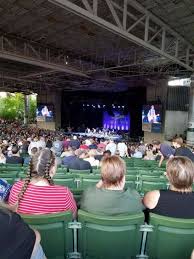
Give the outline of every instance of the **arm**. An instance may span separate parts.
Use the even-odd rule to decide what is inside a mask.
[[[160,192],[157,190],[153,190],[155,191],[151,191],[147,193],[146,194],[143,199],[143,203],[145,206],[146,207],[150,209],[154,209],[156,206],[158,202],[160,196]]]
[[[102,180],[100,180],[96,185],[97,188],[101,188],[103,184]]]
[[[160,159],[158,167],[159,166],[160,168],[164,159],[164,157],[161,153],[161,158]]]
[[[36,236],[34,247],[32,253],[32,255],[35,253],[38,246],[40,244],[41,238],[40,234],[37,230],[33,229],[33,230],[35,234],[35,238]]]

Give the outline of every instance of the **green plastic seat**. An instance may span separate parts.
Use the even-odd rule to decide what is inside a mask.
[[[21,215],[25,222],[27,222],[32,228],[36,229],[40,232],[41,236],[41,244],[45,253],[46,257],[49,259],[64,259],[68,258],[68,253],[74,252],[73,251],[73,235],[72,230],[68,228],[68,223],[72,221],[72,214],[69,212],[66,212],[62,213],[51,214],[41,215]]]
[[[139,230],[140,226],[144,221],[144,217],[143,213],[138,214],[134,215],[120,216],[116,216],[112,217],[108,216],[102,216],[96,215],[79,210],[78,213],[78,221],[82,224],[82,228],[78,231],[78,251],[81,252],[83,259],[130,259],[135,258],[136,255],[139,254],[141,242],[141,233]]]
[[[95,174],[100,174],[101,173],[100,168],[96,169],[92,169],[92,173]]]
[[[59,185],[66,186],[70,188],[76,188],[75,177],[76,176],[72,174],[62,175],[58,175],[56,174],[53,179],[54,183],[54,184]]]
[[[153,232],[148,233],[146,253],[149,257],[149,259],[189,259],[191,255],[192,251],[194,247],[194,219],[184,219],[172,218],[158,215],[150,213],[150,224],[153,225]]]
[[[138,173],[138,171],[130,168],[131,169],[127,168],[126,174],[129,175],[127,174],[133,175],[137,175]]]
[[[129,187],[133,189],[136,189],[136,185],[137,177],[136,175],[126,175],[125,178],[125,188],[128,188]]]
[[[90,174],[92,175],[87,175],[81,176],[81,186],[79,186],[83,189],[86,189],[91,186],[95,186],[99,181],[101,178],[101,176],[99,175],[94,175]]]
[[[69,169],[69,173],[76,174],[90,174],[91,172],[90,168],[89,170],[81,170]]]
[[[168,187],[167,180],[163,178],[159,178],[155,177],[153,178],[149,177],[151,178],[141,178],[140,192],[144,194],[145,193],[153,190],[168,189]]]
[[[67,172],[67,168],[62,167],[64,168],[61,167],[59,168],[57,168],[56,174],[61,173],[66,174]]]
[[[10,184],[13,184],[15,182],[15,178],[16,180],[18,176],[18,172],[12,171],[10,172],[0,172],[0,178],[1,178],[5,180]]]

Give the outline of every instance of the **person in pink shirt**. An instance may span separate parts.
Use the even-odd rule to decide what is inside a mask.
[[[56,163],[56,159],[53,152],[49,149],[45,148],[33,156],[30,162],[29,166],[29,170],[26,177],[25,181],[19,181],[14,184],[11,190],[9,198],[9,204],[16,207],[17,213],[30,214],[41,214],[54,213],[67,211],[71,211],[75,217],[77,210],[76,203],[71,192],[68,187],[56,185],[54,184],[52,179],[55,174],[57,167]]]

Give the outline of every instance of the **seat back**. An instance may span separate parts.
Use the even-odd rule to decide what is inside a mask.
[[[89,174],[91,175],[85,175],[81,176],[81,187],[82,189],[86,189],[91,186],[95,186],[99,181],[101,179],[100,175],[95,175]]]
[[[72,214],[69,212],[65,212],[63,213],[50,214],[42,215],[21,215],[25,222],[29,224],[32,228],[36,229],[40,232],[41,236],[41,244],[45,253],[46,257],[49,259],[66,259],[68,254],[68,253],[73,251],[73,239],[72,230],[68,228],[68,223],[72,221]]]
[[[144,217],[143,213],[137,214],[136,215],[118,216],[111,217],[109,216],[102,216],[96,215],[79,210],[78,213],[78,221],[82,224],[82,228],[78,231],[78,251],[81,252],[83,259],[88,259],[86,258],[95,259],[125,259],[134,258],[138,254],[140,250],[141,238],[141,234],[139,230],[140,225],[144,223]]]
[[[150,259],[177,259],[190,258],[192,251],[194,247],[194,219],[183,219],[173,218],[157,215],[151,213],[150,218],[150,224],[154,227],[152,232],[148,234],[147,246],[146,250],[148,255]]]
[[[72,188],[76,188],[75,177],[75,175],[71,174],[62,175],[60,174],[56,174],[53,179],[54,183],[54,184],[59,185],[66,186],[72,189]]]
[[[18,172],[10,171],[12,172],[8,171],[10,172],[0,172],[0,178],[4,179],[5,180],[10,184],[13,184],[15,180],[15,178],[16,180],[18,176]]]
[[[89,170],[79,170],[73,169],[69,169],[69,173],[78,174],[90,174],[91,172],[90,168]]]

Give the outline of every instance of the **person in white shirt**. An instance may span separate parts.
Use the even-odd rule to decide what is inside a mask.
[[[127,157],[125,156],[129,157],[128,152],[127,145],[123,142],[125,141],[120,141],[117,146],[117,149],[119,153],[120,158],[121,157]]]
[[[38,149],[42,148],[42,149],[46,148],[46,143],[44,137],[40,137],[38,141],[37,140],[37,145]]]
[[[111,155],[115,155],[116,151],[116,145],[113,140],[110,140],[106,147],[106,150],[110,150],[111,154]]]
[[[38,139],[36,136],[30,143],[30,145],[28,147],[28,153],[31,157],[31,150],[34,146],[35,147],[39,150]]]
[[[98,162],[100,161],[95,159],[95,155],[97,155],[97,150],[93,149],[91,149],[88,153],[89,158],[88,156],[88,158],[84,158],[84,160],[89,162],[90,163],[92,167],[97,166],[98,167],[100,162]]]

